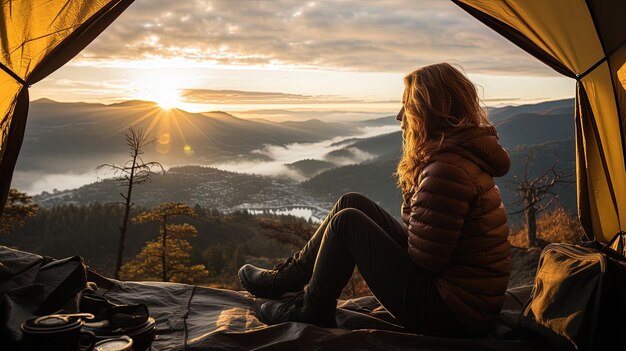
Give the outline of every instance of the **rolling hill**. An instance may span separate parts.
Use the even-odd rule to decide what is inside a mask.
[[[549,115],[550,114],[568,114],[572,117],[574,110],[574,98],[566,99],[556,100],[532,104],[528,104],[513,106],[509,106],[489,109],[489,117],[492,122],[497,124],[501,120],[517,115],[526,113],[531,114]]]
[[[149,102],[133,101],[110,105],[79,103],[62,103],[41,99],[31,103],[24,143],[16,169],[24,171],[41,169],[52,172],[93,168],[97,164],[94,160],[110,161],[126,154],[126,146],[123,141],[123,134],[130,125],[149,130],[156,141],[146,152],[146,157],[168,164],[184,163],[189,164],[228,160],[239,157],[259,156],[250,153],[265,144],[284,145],[291,143],[316,142],[334,137],[355,134],[358,127],[348,124],[330,123],[313,120],[298,122],[288,122],[252,121],[239,118],[224,112],[191,113],[176,109],[166,111]]]
[[[510,188],[516,176],[520,177],[523,173],[527,156],[532,149],[537,154],[530,169],[530,177],[535,176],[552,165],[555,150],[559,157],[559,168],[571,170],[575,167],[575,155],[573,115],[573,100],[562,100],[553,102],[495,109],[490,112],[496,115],[496,124],[501,142],[510,155],[512,167],[508,175],[495,179],[502,193],[503,200],[509,212],[513,212],[517,209],[513,204],[517,199],[515,194]],[[352,191],[360,192],[374,199],[393,214],[397,214],[401,199],[392,176],[401,153],[401,131],[364,139],[349,139],[340,143],[344,148],[337,150],[336,154],[347,154],[356,149],[379,156],[375,160],[359,164],[336,168],[325,171],[302,183],[303,187],[314,193],[325,194],[330,198],[336,197],[345,192]],[[575,184],[567,184],[556,189],[560,202],[572,212],[576,212],[576,197]],[[511,221],[518,222],[522,219],[518,216],[512,216]],[[561,113],[569,109],[571,114]]]
[[[288,164],[286,164],[286,167],[295,171],[301,175],[306,178],[310,178],[326,170],[334,168],[336,166],[334,163],[326,161],[310,159],[306,159]]]
[[[114,162],[120,163],[126,160],[127,148],[124,142],[124,133],[130,125],[148,130],[156,140],[146,148],[144,156],[146,160],[157,161],[167,166],[195,164],[208,164],[219,162],[268,158],[263,153],[255,152],[265,145],[287,145],[291,143],[306,143],[317,142],[334,137],[358,134],[359,125],[324,122],[317,120],[287,122],[253,121],[239,118],[223,112],[191,113],[175,109],[164,111],[152,102],[132,101],[109,105],[86,103],[62,103],[42,98],[31,103],[24,141],[16,167],[13,186],[19,188],[25,188],[47,175],[54,174],[81,174],[92,172],[98,164]]]

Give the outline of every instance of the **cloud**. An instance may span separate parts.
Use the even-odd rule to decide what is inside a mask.
[[[290,66],[306,68],[384,72],[407,72],[420,66],[443,61],[459,63],[469,72],[491,74],[552,75],[556,74],[448,1],[424,0],[361,1],[357,0],[308,2],[279,0],[273,1],[184,1],[152,0],[136,2],[88,48],[79,60],[104,62],[109,61],[150,59],[183,60],[223,65]]]
[[[324,121],[342,121],[346,122],[351,121],[360,121],[369,119],[380,118],[381,114],[380,112],[349,110],[347,111],[320,109],[316,105],[316,109],[291,109],[287,110],[283,109],[264,109],[256,110],[236,111],[237,117],[268,119],[274,121],[303,121],[313,119],[318,119]]]
[[[181,96],[186,102],[208,104],[303,104],[312,103],[316,104],[333,103],[368,103],[368,101],[352,99],[337,96],[323,95],[312,95],[294,94],[274,92],[260,92],[233,90],[190,89],[185,89],[181,91]]]
[[[59,79],[49,79],[49,85],[59,87],[65,88],[86,89],[109,89],[119,91],[128,89],[128,86],[133,83],[128,80],[123,79],[111,80],[97,81],[89,80],[79,80],[64,78]]]
[[[96,80],[82,80],[66,78],[50,78],[37,85],[32,89],[32,94],[33,98],[46,97],[54,100],[63,101],[69,96],[82,101],[114,101],[119,100],[120,96],[131,96],[137,92],[138,88],[135,83],[126,79]]]
[[[12,187],[19,189],[31,195],[35,195],[45,191],[52,191],[52,189],[62,190],[73,189],[97,181],[98,179],[94,171],[79,174],[73,173],[68,173],[64,174],[33,171],[16,171],[13,180]]]
[[[242,162],[238,161],[213,164],[211,166],[224,170],[238,172],[245,168],[247,173],[275,176],[286,176],[301,181],[306,179],[303,175],[287,167],[286,165],[298,161],[306,159],[328,160],[338,165],[355,164],[370,160],[379,155],[373,155],[355,148],[348,148],[350,153],[350,157],[330,157],[329,153],[343,149],[346,145],[343,142],[351,140],[355,138],[366,138],[398,131],[399,126],[381,126],[379,127],[367,127],[361,128],[359,135],[355,136],[337,137],[320,142],[312,143],[294,143],[286,145],[264,145],[259,149],[251,152],[266,156],[267,160],[249,161]]]

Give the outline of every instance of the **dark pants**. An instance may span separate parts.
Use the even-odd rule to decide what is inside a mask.
[[[411,331],[433,335],[464,336],[463,328],[450,310],[441,299],[434,277],[418,266],[410,259],[407,248],[407,233],[404,227],[381,207],[361,194],[347,193],[339,199],[321,224],[316,232],[302,250],[294,255],[296,266],[307,275],[309,283],[305,288],[305,296],[312,305],[323,306],[327,304],[334,304],[351,277],[356,265],[368,286],[380,303],[398,320]]]

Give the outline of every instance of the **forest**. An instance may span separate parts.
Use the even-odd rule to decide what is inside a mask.
[[[245,211],[225,213],[198,205],[186,206],[195,214],[191,217],[179,216],[172,218],[170,226],[188,225],[194,234],[187,237],[188,244],[177,245],[179,249],[183,247],[187,252],[181,256],[181,250],[172,254],[170,258],[172,267],[184,261],[186,267],[195,267],[196,271],[186,275],[173,275],[167,280],[221,288],[242,289],[235,273],[244,263],[251,263],[261,267],[270,268],[295,252],[317,230],[317,225],[297,217],[265,213],[253,216]],[[0,244],[22,250],[58,258],[80,255],[92,270],[109,277],[113,276],[119,236],[119,226],[124,208],[120,204],[112,203],[69,204],[40,209],[26,196],[25,200],[32,205],[22,223],[7,223],[7,216],[0,217]],[[574,216],[559,206],[540,212],[537,219],[537,241],[534,248],[529,245],[528,232],[525,226],[514,228],[509,239],[513,247],[511,286],[532,283],[540,248],[551,242],[580,242],[583,232]],[[134,280],[162,280],[155,272],[142,272],[141,265],[157,268],[161,266],[144,253],[144,262],[139,262],[145,250],[161,236],[160,224],[154,221],[144,222],[133,220],[128,230],[121,279]],[[368,294],[369,290],[357,270],[353,278],[344,291],[342,297],[346,298]],[[136,219],[140,214],[151,212],[148,208],[138,207],[132,210],[131,217]]]
[[[119,232],[118,228],[123,208],[115,204],[92,203],[87,205],[61,205],[49,209],[40,208],[36,215],[26,220],[24,226],[2,236],[0,240],[1,244],[57,258],[76,254],[83,257],[92,270],[111,276],[116,254]],[[287,216],[277,216],[269,215],[254,217],[242,212],[223,214],[216,210],[194,205],[193,209],[197,214],[196,218],[173,219],[173,223],[188,223],[197,229],[197,235],[189,240],[192,245],[191,253],[192,263],[205,264],[209,272],[209,278],[202,283],[228,286],[233,284],[227,277],[235,278],[238,266],[247,256],[252,260],[272,264],[291,253],[288,248],[266,239],[268,230],[261,227],[260,219],[282,222],[301,221],[309,225],[306,221]],[[155,222],[130,225],[127,239],[124,260],[128,261],[138,254],[146,241],[154,239],[160,231]],[[133,215],[139,214],[147,209],[139,207],[133,210]]]

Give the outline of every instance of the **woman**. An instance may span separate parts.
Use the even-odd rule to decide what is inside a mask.
[[[374,295],[388,311],[408,329],[417,333],[445,336],[477,336],[485,333],[497,318],[503,303],[510,272],[510,251],[506,213],[493,178],[505,175],[509,171],[510,159],[499,143],[496,130],[488,121],[484,110],[480,107],[476,89],[466,76],[446,62],[421,68],[406,76],[402,108],[398,116],[403,134],[403,153],[396,172],[399,187],[403,193],[402,224],[374,202],[356,193],[345,194],[339,199],[314,235],[302,250],[272,270],[265,270],[249,265],[242,266],[238,274],[244,287],[255,296],[275,299],[287,292],[302,292],[283,300],[264,302],[255,312],[267,325],[289,321],[307,322],[326,327],[336,327],[335,316],[336,302],[356,265]]]

